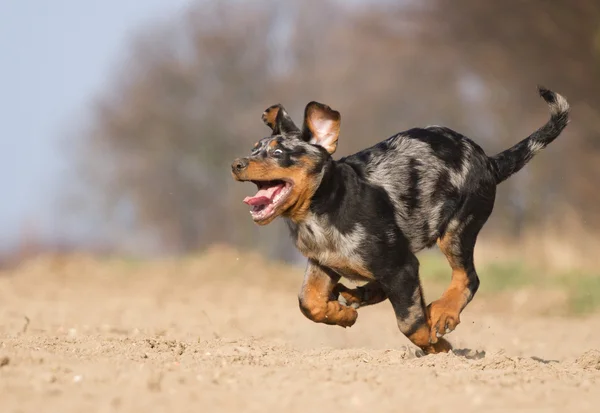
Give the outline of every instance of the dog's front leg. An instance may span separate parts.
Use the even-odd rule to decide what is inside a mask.
[[[299,294],[299,305],[302,312],[306,317],[315,322],[346,327],[352,326],[356,321],[358,314],[354,308],[341,304],[333,295],[335,286],[340,278],[337,274],[313,261],[309,260],[301,290]]]
[[[387,299],[387,296],[381,285],[378,281],[370,281],[364,285],[353,289],[351,289],[340,283],[335,286],[333,293],[335,297],[339,297],[338,300],[343,304],[356,308],[377,304]]]

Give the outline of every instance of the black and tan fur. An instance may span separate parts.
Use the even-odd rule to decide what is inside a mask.
[[[257,142],[250,156],[233,161],[232,174],[238,181],[253,181],[261,186],[285,181],[290,189],[288,194],[275,204],[274,215],[256,221],[263,226],[279,215],[286,220],[296,246],[309,260],[299,298],[300,310],[312,321],[347,327],[353,325],[357,317],[357,308],[389,299],[395,312],[399,329],[416,345],[427,353],[446,352],[452,347],[442,336],[454,330],[460,321],[460,314],[476,293],[480,282],[473,261],[473,253],[478,234],[493,210],[497,185],[521,169],[538,152],[558,137],[568,123],[569,106],[564,97],[540,87],[540,94],[549,106],[551,117],[545,125],[511,148],[489,158],[475,142],[446,127],[415,128],[397,134],[369,148],[338,160],[333,159],[340,129],[340,114],[324,104],[312,102],[307,105],[302,129],[297,127],[281,105],[275,105],[264,111],[263,120],[272,130],[272,135]],[[419,278],[419,262],[414,253],[437,244],[447,258],[452,271],[451,283],[441,297],[426,306]],[[368,282],[363,286],[351,290],[339,283],[341,277]]]

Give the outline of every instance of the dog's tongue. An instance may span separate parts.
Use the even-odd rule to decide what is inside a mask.
[[[278,189],[280,189],[282,185],[272,185],[274,186],[264,187],[259,189],[255,196],[250,197],[246,197],[243,202],[247,204],[252,206],[259,205],[265,205],[271,203],[274,196]]]

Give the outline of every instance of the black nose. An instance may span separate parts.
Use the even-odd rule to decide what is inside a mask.
[[[233,162],[232,166],[232,170],[235,172],[239,172],[245,169],[248,165],[248,160],[244,158],[240,158],[242,159],[237,159]]]

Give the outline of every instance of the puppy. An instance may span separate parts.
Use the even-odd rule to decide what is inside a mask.
[[[546,124],[514,146],[492,157],[487,156],[480,146],[468,138],[446,127],[435,126],[411,129],[394,135],[369,148],[338,160],[331,158],[337,147],[341,121],[340,114],[326,105],[312,101],[305,108],[303,125],[299,129],[280,103],[270,107],[263,113],[262,119],[272,130],[271,135],[256,142],[249,156],[236,159],[232,165],[232,176],[238,181],[252,181],[258,188],[257,194],[244,200],[251,208],[251,216],[258,225],[267,225],[280,215],[286,221],[295,245],[308,260],[298,302],[302,313],[313,322],[349,327],[356,322],[358,308],[390,299],[400,331],[427,354],[450,351],[452,347],[442,336],[453,331],[460,322],[460,314],[475,295],[480,282],[472,259],[477,236],[493,210],[497,185],[521,169],[537,153],[559,136],[568,123],[569,106],[564,97],[540,86],[539,93],[549,106],[550,118]],[[437,243],[447,259],[452,272],[450,284],[441,297],[426,306],[419,276],[419,261],[414,254]],[[362,286],[351,290],[338,282],[342,278],[367,282]]]

